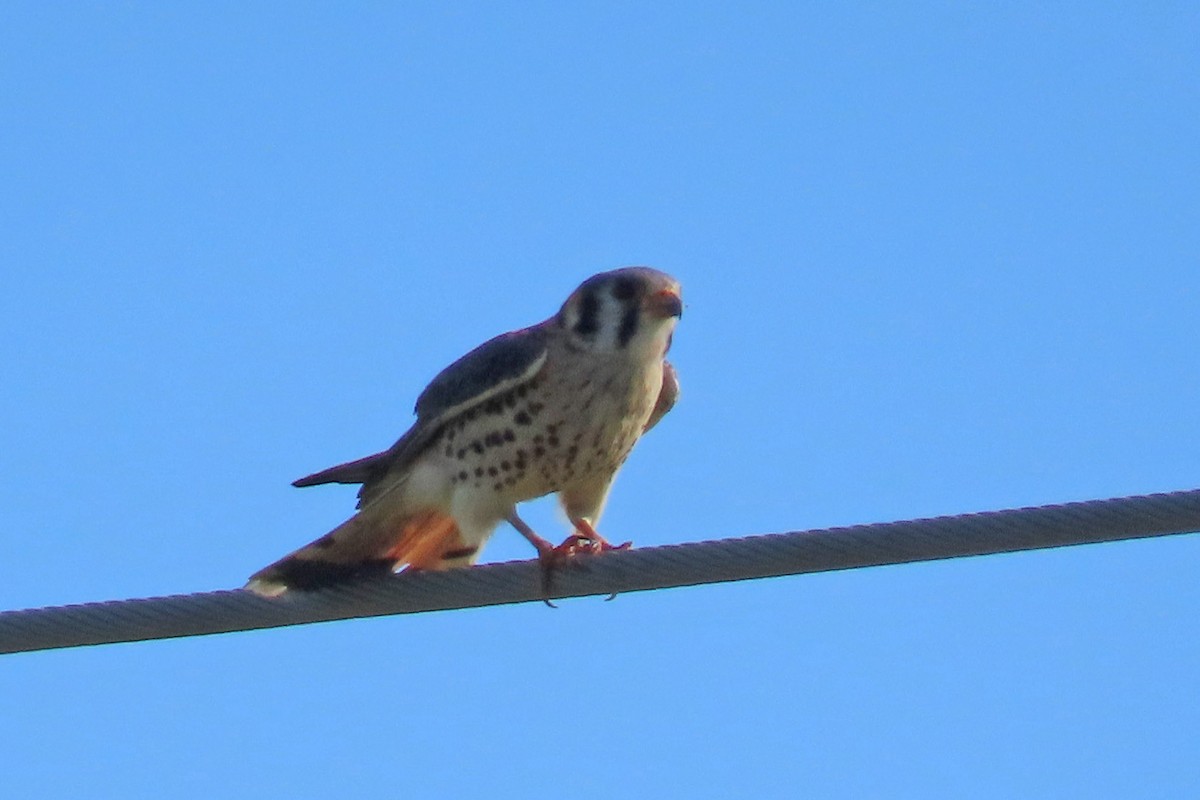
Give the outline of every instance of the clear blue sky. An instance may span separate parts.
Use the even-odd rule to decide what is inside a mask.
[[[351,488],[291,489],[292,478],[387,445],[408,426],[413,398],[442,366],[491,335],[547,317],[584,276],[614,266],[649,263],[680,278],[688,305],[672,350],[685,390],[680,406],[636,450],[619,479],[601,529],[642,545],[1200,487],[1200,14],[1190,4],[842,4],[38,3],[4,2],[0,13],[0,609],[235,587],[254,569],[341,521],[354,505]],[[1179,796],[1200,792],[1200,536],[565,602],[558,611],[530,605],[0,658],[0,743],[5,791],[13,797],[408,797],[833,796],[952,797]],[[485,557],[527,558],[528,545],[501,529]],[[546,534],[563,535],[551,504],[529,514]]]

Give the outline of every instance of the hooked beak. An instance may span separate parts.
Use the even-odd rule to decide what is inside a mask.
[[[651,315],[665,319],[670,317],[681,318],[683,310],[682,300],[678,291],[673,289],[664,289],[650,295],[646,298],[645,307]]]

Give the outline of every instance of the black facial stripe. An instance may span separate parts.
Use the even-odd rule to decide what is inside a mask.
[[[598,330],[599,301],[594,289],[584,293],[580,301],[580,315],[575,327],[575,331],[582,336],[589,337],[595,334]]]
[[[639,312],[638,308],[635,304],[631,304],[624,310],[618,333],[618,343],[620,347],[625,347],[636,333],[639,326]]]
[[[617,280],[614,286],[612,294],[615,299],[623,301],[632,299],[636,293],[637,285],[635,281],[629,277],[622,277]]]

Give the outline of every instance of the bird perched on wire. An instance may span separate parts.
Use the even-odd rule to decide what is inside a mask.
[[[680,391],[674,369],[664,359],[683,308],[679,282],[665,273],[645,267],[630,267],[597,274],[581,284],[553,317],[537,325],[497,336],[464,356],[437,375],[416,401],[416,423],[388,450],[295,480],[299,487],[330,483],[360,484],[358,512],[334,530],[254,574],[246,587],[266,596],[292,589],[314,589],[373,573],[388,573],[401,567],[439,569],[472,564],[499,523],[506,520],[535,546],[546,570],[577,553],[614,549],[595,529],[615,475],[638,439],[671,409]],[[557,548],[538,535],[517,515],[515,504],[555,492],[575,531]]]

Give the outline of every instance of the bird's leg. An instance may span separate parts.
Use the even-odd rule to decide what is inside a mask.
[[[596,554],[612,550],[624,550],[632,547],[632,542],[628,541],[615,546],[599,534],[589,520],[583,517],[570,517],[575,530],[556,550],[571,555],[579,553]]]
[[[551,607],[555,607],[549,598],[555,568],[568,554],[561,550],[539,535],[517,515],[515,508],[508,515],[506,519],[514,528],[536,548],[542,569],[542,577],[543,601]]]
[[[549,541],[539,535],[526,523],[519,517],[515,510],[510,511],[506,519],[515,529],[535,547],[538,552],[539,559],[544,560],[553,555],[555,548]]]

